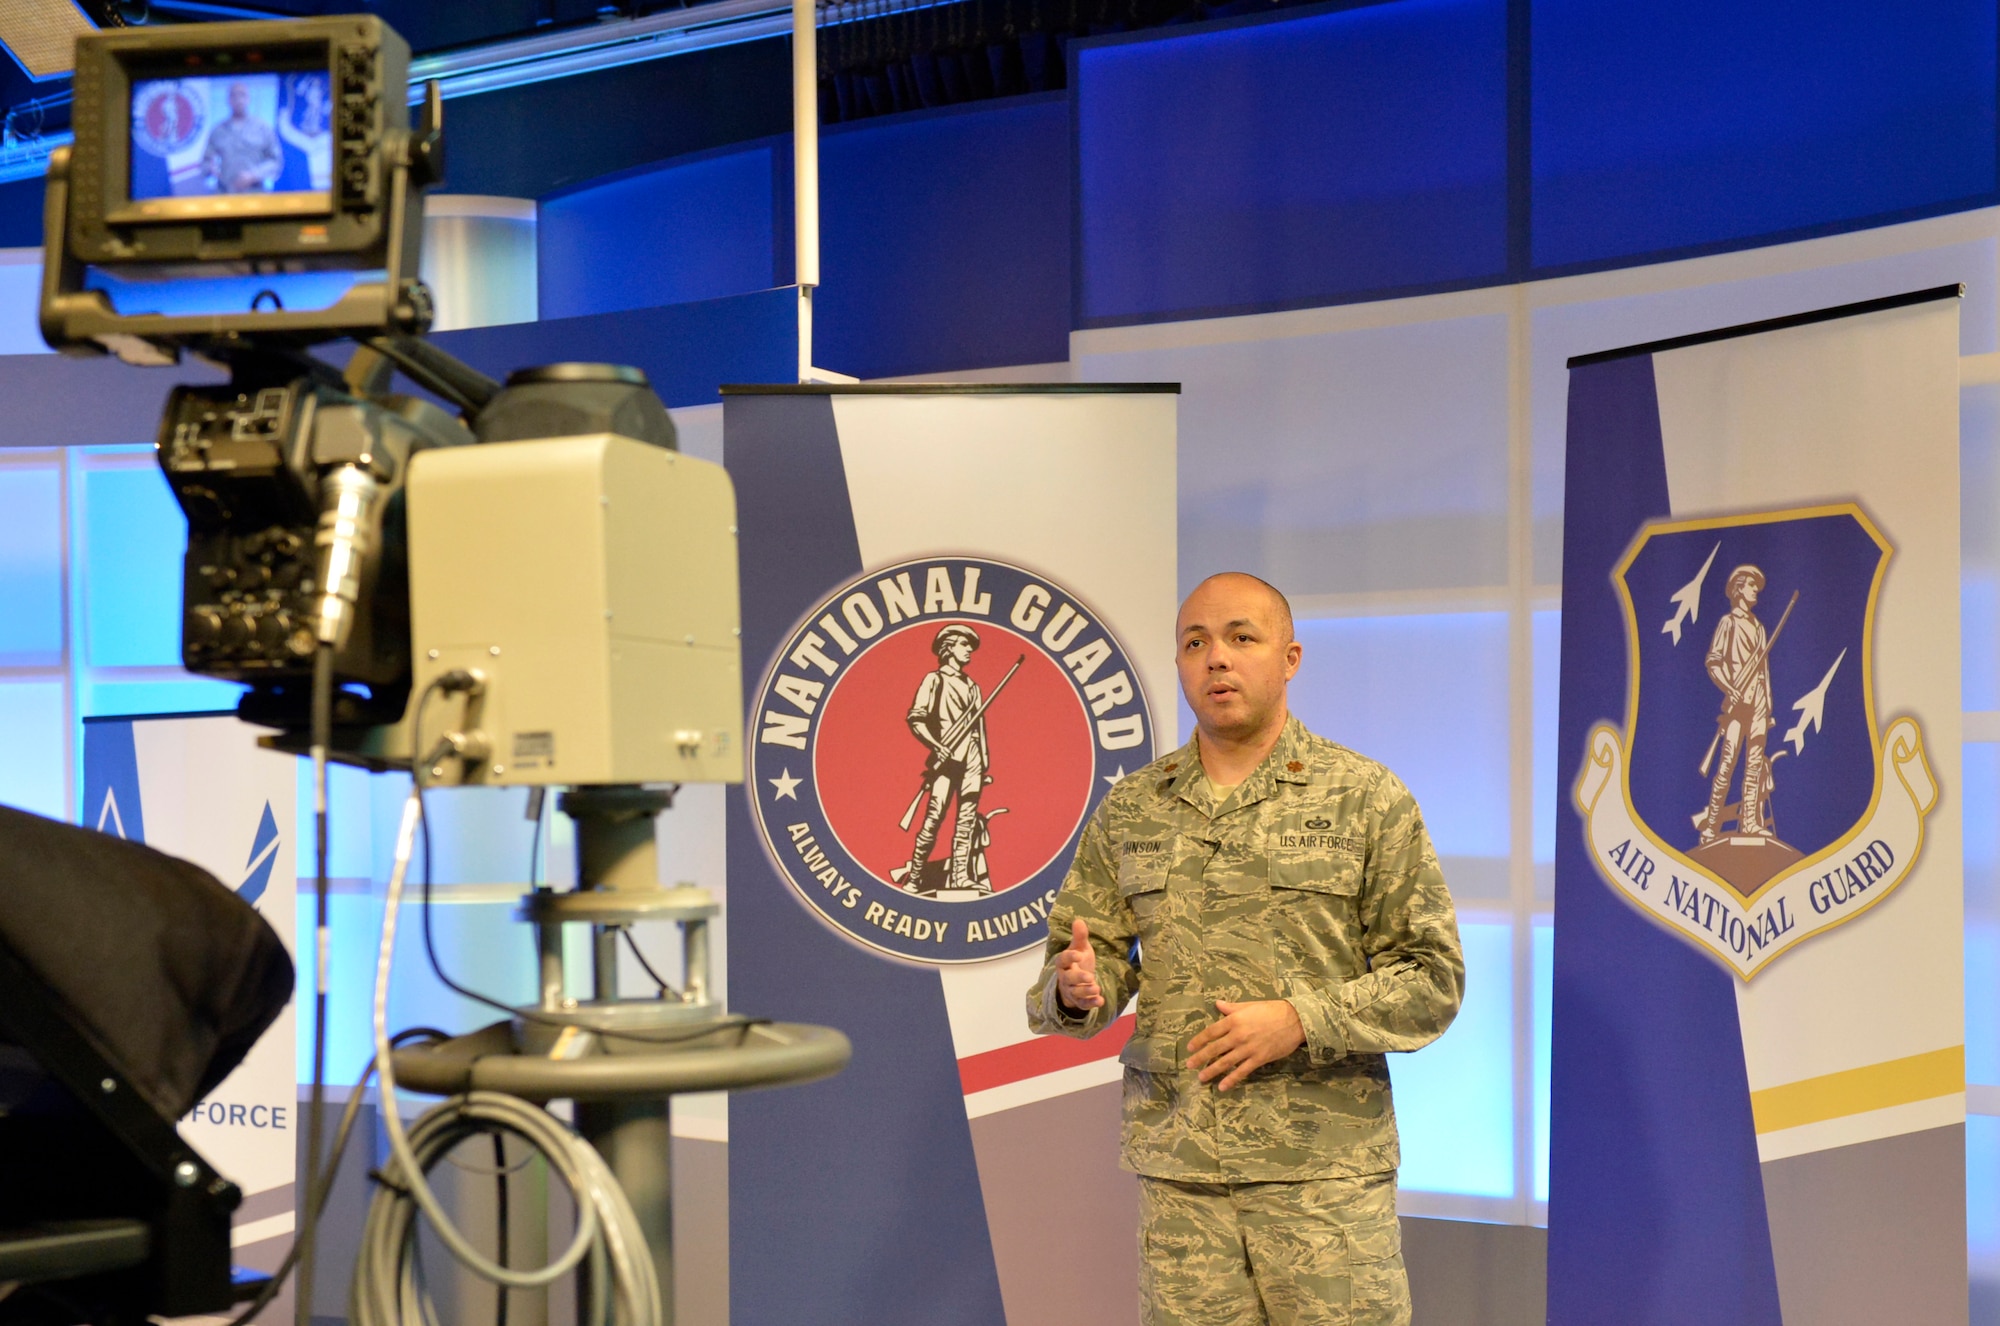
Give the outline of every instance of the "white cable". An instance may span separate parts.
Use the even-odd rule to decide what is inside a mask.
[[[420,1209],[455,1258],[481,1278],[500,1285],[523,1288],[543,1287],[587,1261],[597,1322],[631,1326],[658,1326],[662,1316],[659,1286],[650,1254],[628,1199],[596,1150],[541,1108],[502,1093],[475,1091],[453,1098],[426,1112],[406,1134],[396,1103],[392,1055],[387,1030],[387,998],[400,900],[413,852],[421,805],[414,786],[399,828],[385,908],[373,1000],[373,1022],[381,1112],[394,1158],[369,1208],[352,1282],[350,1311],[355,1326],[404,1326],[430,1319],[416,1273],[415,1216]],[[570,1191],[578,1213],[576,1235],[562,1254],[542,1268],[522,1271],[501,1266],[479,1252],[451,1222],[424,1177],[429,1168],[469,1136],[497,1131],[514,1133],[544,1155]]]

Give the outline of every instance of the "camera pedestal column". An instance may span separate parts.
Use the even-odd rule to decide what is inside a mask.
[[[660,888],[654,823],[659,812],[671,807],[672,791],[620,786],[575,789],[562,795],[557,806],[575,822],[579,890],[622,894],[641,906],[652,899],[667,904],[654,914],[680,920],[688,959],[679,1009],[659,1009],[659,1013],[699,1013],[701,1017],[663,1017],[656,1025],[711,1019],[722,1012],[707,997],[707,920],[719,910],[704,890]],[[672,1148],[670,1101],[665,1098],[574,1103],[577,1130],[603,1156],[633,1207],[653,1261],[661,1298],[662,1326],[672,1326],[674,1315]],[[622,925],[592,924],[593,1004],[601,1008],[618,1007],[618,945]],[[589,1278],[578,1276],[578,1321],[589,1322]],[[667,1003],[664,993],[659,1001],[632,1001],[643,1015],[648,1004]],[[673,898],[681,893],[701,893],[701,898]],[[560,923],[540,927],[559,933]],[[699,947],[700,973],[693,960]]]
[[[574,891],[537,890],[524,898],[518,917],[535,925],[541,964],[540,999],[530,1014],[435,1044],[406,1046],[393,1052],[399,1086],[440,1096],[491,1089],[534,1101],[573,1100],[579,1131],[602,1155],[625,1191],[646,1236],[662,1292],[663,1324],[673,1320],[671,1148],[669,1096],[812,1081],[839,1073],[851,1058],[851,1044],[839,1031],[821,1026],[729,1018],[710,995],[708,923],[720,910],[707,889],[659,886],[652,822],[671,802],[670,792],[633,786],[595,786],[572,789],[558,804],[576,822],[580,886]],[[683,989],[644,999],[616,998],[614,941],[619,929],[644,920],[672,921],[681,928],[685,970]],[[593,999],[566,999],[561,927],[574,922],[592,925]]]

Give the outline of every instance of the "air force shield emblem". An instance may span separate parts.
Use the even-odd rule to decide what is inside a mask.
[[[1872,649],[1877,602],[1893,549],[1858,506],[1850,504],[1712,519],[1648,523],[1612,574],[1624,609],[1630,671],[1625,729],[1595,726],[1575,792],[1593,859],[1611,887],[1748,980],[1790,946],[1861,914],[1906,879],[1922,848],[1924,819],[1938,796],[1916,720],[1906,716],[1877,727]]]

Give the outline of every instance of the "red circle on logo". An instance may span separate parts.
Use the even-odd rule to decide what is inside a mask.
[[[992,781],[980,793],[978,812],[989,818],[988,868],[996,894],[1035,876],[1068,846],[1088,804],[1094,757],[1090,719],[1072,680],[1041,647],[1003,626],[968,620],[981,642],[965,671],[988,698],[1018,657],[1026,656],[1018,672],[984,713]],[[814,745],[814,783],[828,825],[852,858],[893,888],[892,870],[908,865],[927,807],[920,804],[907,829],[898,826],[923,783],[927,750],[909,730],[908,716],[923,679],[940,666],[931,642],[948,621],[928,620],[891,633],[850,662],[822,702]],[[930,853],[933,860],[950,858],[956,808],[947,806]]]
[[[175,89],[170,89],[155,96],[144,111],[147,130],[156,141],[164,145],[173,146],[182,144],[193,128],[194,110],[187,97]]]

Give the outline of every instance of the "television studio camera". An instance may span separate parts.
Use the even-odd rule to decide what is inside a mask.
[[[673,423],[641,372],[612,364],[551,364],[492,380],[424,340],[433,305],[418,273],[423,193],[443,176],[442,98],[432,83],[411,126],[407,45],[378,18],[361,16],[117,30],[84,37],[76,47],[74,143],[49,161],[41,328],[57,350],[162,366],[191,354],[228,370],[226,384],[174,387],[158,427],[157,459],[187,522],[181,658],[189,671],[244,684],[239,717],[269,731],[262,744],[314,759],[317,879],[314,1085],[297,1249],[300,1299],[309,1297],[314,1226],[335,1166],[321,1161],[327,942],[325,770],[329,759],[413,775],[388,891],[374,995],[375,1072],[385,1105],[398,1087],[449,1097],[406,1129],[393,1105],[380,1112],[394,1153],[368,1215],[349,1311],[357,1323],[384,1326],[419,1313],[414,1217],[419,1208],[460,1261],[495,1283],[532,1288],[576,1268],[582,1320],[646,1326],[672,1320],[668,1095],[811,1079],[840,1071],[850,1050],[838,1031],[727,1014],[709,987],[708,924],[719,908],[706,889],[660,886],[653,825],[679,783],[741,781],[742,717],[733,487],[721,467],[677,453]],[[533,927],[540,996],[484,1029],[441,1041],[395,1044],[384,1017],[399,902],[428,788],[558,785],[577,840],[577,887],[528,891],[517,915]],[[87,1250],[40,1263],[92,1320],[226,1310],[229,1185],[200,1162],[191,1198],[163,1151],[146,1162],[182,1208],[196,1198],[202,1238],[179,1238],[155,1217],[167,1197],[141,1194],[152,1241],[139,1265],[91,1264]],[[498,1265],[460,1234],[422,1176],[458,1142],[481,1132],[510,1132],[542,1152],[577,1199],[576,1238],[546,1267]],[[684,979],[655,999],[621,999],[616,981],[619,936],[640,920],[680,927]],[[289,97],[314,101],[325,129],[292,160],[272,161],[270,107]],[[218,276],[251,293],[217,312],[161,312],[163,288]],[[563,929],[590,926],[588,1000],[567,997]],[[346,283],[324,307],[287,306],[279,279],[303,273]],[[171,1131],[144,1128],[107,1146],[172,1148]],[[0,1282],[36,1278],[35,1261],[10,1263],[0,1241]],[[539,1107],[556,1098],[575,1102],[575,1133]],[[0,1045],[38,1045],[0,1010]],[[312,352],[340,340],[354,343],[344,367]],[[33,1218],[0,1198],[0,1227]]]

